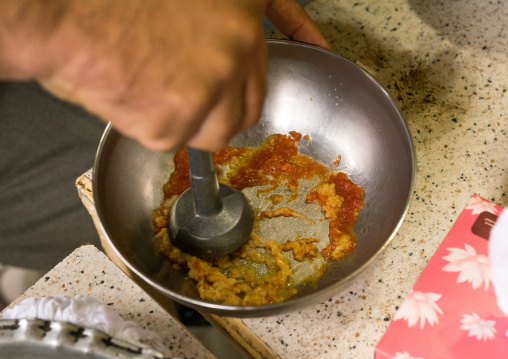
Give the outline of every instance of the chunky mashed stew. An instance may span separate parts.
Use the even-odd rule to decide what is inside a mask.
[[[188,254],[173,246],[169,237],[167,216],[176,198],[190,186],[189,167],[185,148],[178,150],[174,158],[175,169],[163,188],[164,200],[160,207],[153,211],[152,222],[159,249],[177,268],[187,272],[189,278],[196,283],[199,294],[203,299],[231,305],[260,305],[284,301],[296,293],[300,284],[314,285],[323,274],[328,262],[338,260],[353,252],[356,240],[353,230],[360,210],[363,206],[363,189],[355,184],[343,172],[333,172],[326,166],[299,152],[298,147],[302,138],[302,134],[292,131],[287,135],[277,134],[269,137],[256,148],[237,148],[227,147],[214,154],[214,160],[217,166],[219,181],[240,190],[255,187],[257,197],[269,202],[269,209],[255,208],[255,225],[248,241],[235,252],[225,256],[204,260]],[[292,238],[271,238],[258,234],[261,222],[283,217],[291,217],[303,221],[305,226],[314,226],[316,222],[302,212],[291,208],[291,204],[299,195],[300,182],[314,179],[316,183],[304,195],[305,203],[319,205],[328,225],[328,239],[297,235]],[[297,281],[291,269],[306,261],[313,270]],[[304,140],[310,141],[309,136],[303,136]]]

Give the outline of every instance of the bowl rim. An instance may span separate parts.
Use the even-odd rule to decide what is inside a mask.
[[[406,137],[410,145],[411,157],[411,169],[409,189],[406,198],[406,203],[399,219],[388,237],[376,252],[351,273],[326,288],[306,294],[300,297],[294,297],[282,302],[253,306],[239,306],[227,305],[188,297],[171,290],[149,278],[125,258],[115,246],[103,223],[104,215],[98,203],[99,186],[97,173],[106,141],[114,133],[121,135],[108,123],[99,144],[96,154],[92,174],[92,187],[94,203],[99,220],[97,224],[114,252],[131,271],[163,294],[180,303],[198,310],[220,315],[240,317],[259,317],[269,315],[275,315],[283,310],[287,312],[300,309],[307,306],[311,303],[316,303],[316,299],[324,299],[328,296],[337,294],[346,288],[352,281],[358,277],[377,260],[381,254],[391,242],[404,222],[412,202],[414,188],[417,169],[417,162],[415,146],[406,118],[399,106],[385,88],[377,81],[375,77],[358,64],[332,51],[310,44],[287,40],[271,39],[266,39],[267,46],[274,45],[303,47],[324,53],[328,56],[338,58],[358,68],[380,91],[391,104],[399,114]]]

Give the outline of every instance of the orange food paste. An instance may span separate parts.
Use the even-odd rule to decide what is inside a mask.
[[[217,165],[219,181],[240,190],[250,187],[259,187],[258,196],[284,186],[289,194],[286,203],[271,211],[257,211],[256,221],[269,220],[274,217],[292,217],[306,220],[309,225],[313,225],[313,221],[287,207],[287,203],[295,199],[298,193],[300,181],[318,177],[318,183],[306,196],[306,202],[319,204],[329,224],[329,241],[320,252],[314,244],[327,239],[307,238],[284,239],[283,243],[261,238],[254,230],[246,244],[232,254],[212,259],[200,259],[183,252],[171,244],[167,228],[167,216],[172,204],[181,193],[190,187],[189,166],[185,148],[178,150],[174,158],[175,169],[163,188],[164,200],[160,207],[154,210],[152,220],[156,240],[159,244],[159,249],[176,267],[188,271],[188,276],[195,281],[200,296],[204,299],[232,305],[259,305],[283,301],[294,295],[298,291],[291,278],[292,261],[314,261],[319,255],[327,262],[340,259],[353,252],[357,240],[353,230],[360,210],[363,206],[363,189],[351,181],[345,173],[331,171],[327,166],[299,153],[298,146],[302,138],[311,141],[309,136],[292,131],[287,135],[278,134],[268,137],[260,146],[238,148],[226,147],[214,154],[214,161]],[[306,284],[315,284],[326,269],[326,265],[322,265],[306,280]],[[271,193],[267,198],[275,206],[283,201],[280,194]]]

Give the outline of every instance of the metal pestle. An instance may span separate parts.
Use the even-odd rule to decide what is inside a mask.
[[[183,193],[172,206],[169,216],[169,222],[170,236],[173,244],[188,253],[202,258],[215,257],[233,252],[246,242],[252,230],[254,222],[253,210],[245,196],[239,191],[229,186],[219,183],[217,179],[216,170],[211,152],[187,147],[190,170],[191,187]]]

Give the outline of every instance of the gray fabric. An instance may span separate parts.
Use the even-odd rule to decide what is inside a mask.
[[[99,239],[90,216],[79,199],[75,185],[76,178],[92,167],[95,154],[99,141],[105,127],[104,123],[80,108],[61,101],[50,95],[35,83],[0,83],[0,264],[12,265],[46,271],[53,267],[82,243],[91,242],[100,247]]]

